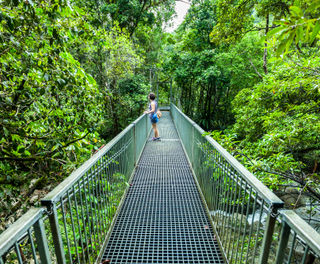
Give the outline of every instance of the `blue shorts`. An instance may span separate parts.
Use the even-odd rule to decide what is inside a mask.
[[[152,114],[154,115],[150,117],[150,119],[152,124],[156,124],[158,121],[159,120],[156,114]]]

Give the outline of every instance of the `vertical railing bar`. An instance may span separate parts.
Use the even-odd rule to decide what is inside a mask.
[[[94,225],[96,229],[97,240],[96,247],[97,256],[99,253],[98,245],[102,244],[101,243],[101,235],[100,237],[101,232],[101,228],[99,220],[99,209],[98,198],[96,197],[97,193],[96,186],[96,181],[97,167],[95,163],[93,167],[94,173],[94,177],[91,178],[91,183],[92,193],[94,208]],[[121,142],[121,141],[122,140],[118,141]]]
[[[191,125],[192,141],[190,141],[191,155],[192,158],[191,159],[192,168],[194,165],[194,150],[191,144],[194,142],[195,137],[194,133],[195,135],[195,129],[194,125]]]
[[[21,255],[20,248],[17,242],[15,244],[15,250],[18,258],[19,264],[23,264],[22,256]]]
[[[309,251],[309,247],[310,246],[306,245],[304,252],[303,258],[302,259],[301,264],[305,264],[306,263],[306,259]]]
[[[217,178],[218,180],[217,174],[216,167],[214,163],[212,163],[213,169],[212,174],[214,175],[212,175],[214,182],[212,185],[212,190],[213,188],[212,194],[213,201],[212,203],[214,213],[217,209],[217,203],[218,197],[217,190],[218,186],[217,181],[218,183]],[[214,153],[213,155],[215,155]]]
[[[67,247],[69,255],[70,263],[72,263],[72,258],[70,245],[70,241],[69,241],[67,225],[66,220],[66,213],[64,209],[63,197],[61,197],[60,200],[62,215],[64,226],[65,232],[67,243]]]
[[[261,253],[259,259],[259,263],[262,264],[263,264],[268,261],[268,259],[272,242],[274,231],[278,210],[278,208],[277,208],[272,205],[271,204],[269,211],[269,213],[267,217],[265,232],[264,232],[261,250]]]
[[[223,243],[226,244],[227,242],[227,237],[226,233],[228,230],[228,226],[230,222],[230,218],[228,217],[227,217],[229,210],[231,207],[230,203],[232,195],[232,192],[230,188],[231,184],[231,179],[228,174],[228,170],[227,166],[229,165],[226,165],[222,168],[224,168],[224,174],[226,174],[226,177],[229,182],[226,181],[227,187],[227,201],[224,212],[225,210],[226,217],[224,218],[224,222],[222,231],[223,235]]]
[[[100,187],[101,183],[100,179],[101,169],[100,163],[101,165],[101,158],[97,161],[96,166],[97,166],[96,173],[95,182],[94,186],[95,186],[97,202],[98,212],[97,212],[100,230],[100,236],[101,240],[99,240],[101,245],[101,241],[103,241],[103,240],[102,236],[104,235],[103,214],[103,212],[101,202],[101,196]]]
[[[50,264],[51,262],[50,252],[49,250],[48,243],[45,232],[45,227],[42,219],[39,219],[34,225],[34,230],[39,253],[40,257],[41,264]]]
[[[53,238],[53,242],[57,259],[58,264],[65,264],[66,262],[64,251],[64,249],[60,231],[58,217],[56,205],[55,203],[51,203],[49,209],[48,207],[49,215],[49,219],[51,230],[51,231]],[[60,205],[63,206],[63,204]]]
[[[104,214],[106,230],[108,231],[109,226],[108,225],[108,189],[107,191],[108,185],[107,179],[108,175],[108,168],[109,164],[106,164],[106,159],[107,158],[103,157],[103,162],[105,165],[104,169],[104,173],[102,177],[103,185],[103,189],[102,187],[103,193],[104,200],[103,198],[104,204]]]
[[[238,230],[238,236],[234,243],[233,244],[231,252],[231,259],[233,259],[233,255],[234,249],[235,244],[237,244],[236,248],[238,249],[240,235],[240,231],[242,226],[243,210],[243,205],[241,210],[241,214],[240,225],[239,222],[239,217],[238,219],[239,214],[238,211],[239,213],[240,200],[242,196],[241,197],[241,192],[243,188],[242,183],[243,183],[241,177],[240,178],[240,187],[238,183],[237,186],[239,186],[238,200],[237,205],[237,210],[236,208],[237,215],[236,220],[239,227]],[[237,258],[238,253],[236,250],[236,260]],[[237,172],[238,177],[237,182],[239,179],[239,175]],[[235,235],[236,233],[236,227],[235,229]]]
[[[228,165],[230,164],[226,164],[225,166],[226,170],[225,171],[227,175],[227,179],[229,180],[228,187],[227,203],[225,213],[226,211],[226,215],[224,223],[223,231],[223,235],[225,239],[224,238],[224,243],[227,247],[228,237],[228,233],[229,235],[228,228],[230,225],[230,217],[227,217],[231,208],[232,204],[231,205],[233,193],[231,189],[232,181],[230,176],[228,173]]]
[[[216,225],[217,232],[220,233],[222,221],[221,222],[222,216],[222,207],[221,207],[223,203],[220,198],[221,196],[223,200],[222,191],[222,189],[223,179],[220,178],[223,178],[221,171],[221,168],[216,164],[217,156],[218,155],[217,152],[213,152],[213,161],[217,172],[218,178],[217,186],[216,205],[216,211],[215,215],[217,215],[216,220],[215,222],[219,222]],[[219,200],[218,198],[219,196]]]
[[[231,183],[230,184],[230,205],[228,209],[229,212],[230,210],[230,217],[228,217],[228,222],[227,226],[230,227],[226,229],[226,244],[224,248],[225,251],[229,259],[230,263],[232,263],[232,260],[230,255],[229,254],[229,246],[231,242],[231,236],[233,232],[230,232],[231,229],[232,231],[233,225],[234,211],[234,207],[233,202],[235,201],[235,197],[236,191],[234,188],[236,186],[235,181],[231,175],[229,168],[227,169],[229,178]]]
[[[289,254],[287,264],[290,264],[291,263],[291,259],[293,254],[294,247],[296,242],[297,233],[295,231],[294,233],[292,243]]]
[[[89,217],[90,229],[91,227],[92,231],[93,236],[91,236],[92,240],[90,241],[92,241],[91,246],[92,244],[92,255],[95,251],[96,243],[96,234],[94,224],[94,219],[92,210],[94,210],[94,202],[92,201],[92,197],[90,189],[90,179],[91,178],[87,177],[87,183],[89,198],[89,203],[90,201],[89,208],[89,213],[91,216],[91,222]],[[90,168],[90,173],[92,170],[92,168]]]
[[[106,233],[106,226],[104,214],[104,203],[103,186],[102,184],[103,180],[102,181],[103,175],[103,157],[101,157],[98,162],[99,165],[100,163],[100,167],[98,175],[98,183],[97,187],[98,199],[100,207],[100,221],[102,232],[102,240],[104,240],[104,236]]]
[[[88,206],[88,198],[87,193],[89,192],[87,187],[88,187],[87,181],[89,176],[88,175],[90,171],[88,171],[86,179],[84,176],[83,179],[83,186],[84,194],[85,200],[84,198],[85,204],[86,214],[88,230],[89,232],[89,237],[88,242],[90,241],[90,245],[87,243],[88,244],[89,252],[91,251],[92,255],[94,251],[92,241],[93,236],[92,234],[90,218],[90,212],[89,208],[91,208],[91,206]],[[90,200],[90,195],[89,198]],[[89,246],[91,245],[91,247]]]
[[[4,264],[3,258],[4,257],[0,256],[0,264]]]
[[[243,180],[241,177],[241,185],[239,197],[242,199],[241,205],[241,215],[240,224],[238,229],[237,244],[235,253],[236,255],[235,263],[237,263],[238,258],[239,254],[239,249],[241,237],[241,230],[243,229],[242,225],[244,216],[244,210],[246,198],[246,196],[247,182],[244,181],[245,184],[243,188]],[[245,221],[246,221],[246,217],[245,216]],[[246,223],[245,222],[245,227],[246,225]]]
[[[262,200],[262,204],[260,208],[260,212],[258,226],[256,236],[255,243],[254,252],[252,260],[252,263],[254,263],[254,260],[257,252],[258,244],[257,246],[258,242],[259,234],[261,225],[261,221],[263,213],[264,205],[264,200]]]
[[[134,152],[134,166],[136,165],[137,159],[137,144],[136,140],[137,142],[136,129],[136,123],[134,123],[133,128],[133,139],[134,139],[133,143],[134,147],[133,146]]]
[[[75,251],[77,256],[78,262],[79,263],[80,263],[80,259],[78,251],[76,236],[75,228],[74,223],[72,209],[72,205],[70,199],[70,190],[68,190],[67,193],[67,198],[69,206],[70,212],[71,223],[72,227],[74,242]]]
[[[244,232],[242,237],[241,250],[239,261],[241,262],[242,261],[244,246],[245,238],[247,230],[247,225],[248,219],[247,221],[248,217],[251,203],[252,196],[251,198],[252,192],[252,186],[250,186],[250,190],[248,198],[248,203],[246,212],[245,227]],[[245,191],[245,195],[247,194]],[[247,181],[246,184],[247,186]]]
[[[219,165],[218,167],[215,161],[214,163],[215,169],[217,174],[216,195],[216,208],[218,209],[216,209],[219,213],[221,202],[220,204],[221,190],[221,171],[219,167]],[[215,150],[214,155],[214,160],[218,159],[217,158],[218,153]]]
[[[102,234],[106,234],[107,232],[107,223],[105,213],[105,199],[106,197],[104,191],[104,182],[103,178],[104,172],[104,157],[101,157],[100,162],[102,164],[103,164],[102,168],[99,174],[99,195],[101,204],[101,208],[103,208],[101,211],[102,217],[103,229],[104,233]]]
[[[110,199],[109,200],[110,195],[111,185],[110,180],[110,176],[112,172],[112,169],[113,163],[110,163],[109,166],[109,173],[107,175],[107,195],[108,207],[107,211],[108,215],[108,224],[109,228],[111,224],[110,218],[111,220],[111,212],[110,201],[109,203]]]
[[[31,230],[29,227],[28,232],[28,236],[30,241],[32,252],[33,257],[35,262],[35,264],[38,264],[38,258],[37,260],[36,250],[32,236]]]
[[[248,247],[246,258],[245,264],[246,263],[248,263],[248,259],[250,250],[250,245],[252,236],[254,221],[254,216],[256,211],[256,207],[258,196],[256,192],[257,191],[254,191],[255,195],[254,199],[255,197],[253,208],[251,224],[250,230],[249,234]]]
[[[290,234],[290,228],[288,224],[284,221],[282,221],[282,226],[281,230],[280,239],[276,255],[276,264],[282,264],[284,259],[285,253],[285,252]]]
[[[83,260],[85,264],[85,257],[83,243],[82,232],[79,216],[78,205],[76,192],[75,187],[75,185],[73,185],[73,186],[74,200],[75,204],[76,212],[77,219],[78,229],[80,240],[81,247]],[[78,191],[81,195],[81,191],[78,187]]]
[[[219,227],[219,231],[221,234],[222,236],[223,220],[223,210],[225,197],[224,193],[225,191],[224,184],[225,184],[223,171],[221,167],[220,167],[216,164],[218,170],[219,176],[219,188],[218,193],[219,197],[222,197],[222,202],[221,199],[217,199],[218,207],[219,223],[220,221]],[[219,156],[218,152],[214,152],[216,153],[216,159],[215,163],[217,163],[218,157]],[[221,239],[222,241],[222,237],[221,235]]]
[[[87,234],[85,218],[84,214],[85,214],[84,210],[84,206],[82,196],[82,191],[83,189],[81,188],[80,181],[78,181],[78,186],[80,197],[80,201],[81,215],[83,226],[85,238],[85,243],[87,254],[89,264],[90,262],[90,255],[88,243],[88,238]],[[83,186],[84,188],[84,181],[82,181]]]
[[[210,200],[211,210],[214,211],[215,209],[215,200],[216,194],[215,190],[216,184],[214,183],[216,183],[214,175],[214,169],[212,168],[211,167],[210,183],[209,187],[208,187],[210,190],[210,197],[209,195]]]
[[[95,217],[95,221],[97,229],[97,233],[98,243],[100,244],[102,243],[101,236],[101,225],[99,213],[100,212],[99,203],[97,195],[97,183],[96,183],[98,171],[97,166],[97,164],[96,164],[92,167],[94,167],[94,178],[92,178],[91,182],[92,190],[94,193],[94,200],[95,208],[94,213]],[[98,252],[98,246],[97,248],[97,254]]]
[[[237,172],[236,174],[236,178],[235,180],[233,176],[232,179],[233,177],[232,183],[233,181],[232,188],[235,190],[232,192],[231,209],[232,210],[230,219],[231,223],[231,228],[235,227],[234,226],[235,212],[236,205],[235,204],[237,199],[238,185],[237,183],[239,174]],[[230,263],[232,263],[232,252],[229,254],[231,243],[234,244],[234,239],[232,242],[232,233],[236,233],[234,232],[229,232],[229,235],[227,236],[227,240],[229,240],[226,251],[229,256],[230,254]],[[234,174],[234,170],[233,172],[231,167],[229,170],[230,175]],[[233,206],[232,204],[233,202]]]
[[[222,178],[222,186],[221,186],[223,202],[221,205],[221,225],[220,229],[221,239],[222,244],[224,245],[224,227],[226,219],[226,215],[223,214],[226,214],[227,202],[228,193],[227,182],[227,178],[224,172],[224,167],[220,167]],[[220,153],[218,157],[218,162],[221,162],[219,161],[220,157]]]
[[[98,201],[100,209],[99,211],[100,215],[100,222],[102,234],[102,236],[101,238],[103,242],[104,238],[104,237],[106,233],[106,226],[104,214],[104,204],[103,185],[103,179],[102,181],[104,171],[103,166],[103,157],[101,157],[98,162],[99,166],[99,171],[97,176],[97,180],[98,184],[97,185],[97,189]]]

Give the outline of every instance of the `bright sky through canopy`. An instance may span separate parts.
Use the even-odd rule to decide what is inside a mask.
[[[172,26],[166,28],[165,31],[170,33],[177,29],[179,25],[183,22],[185,16],[190,6],[190,3],[188,3],[188,0],[184,0],[182,1],[176,1],[175,5],[175,9],[177,16],[173,18],[171,22],[169,23],[172,23]]]

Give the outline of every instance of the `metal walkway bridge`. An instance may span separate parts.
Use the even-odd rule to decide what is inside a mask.
[[[146,263],[299,263],[307,264],[320,262],[320,235],[309,225],[291,210],[283,210],[283,202],[249,172],[216,142],[208,136],[203,136],[204,131],[172,104],[165,112],[159,123],[159,129],[162,140],[154,142],[150,140],[150,124],[147,116],[143,115],[134,122],[59,185],[41,201],[43,207],[31,209],[0,236],[0,264],[7,263]],[[120,194],[123,198],[118,202]]]

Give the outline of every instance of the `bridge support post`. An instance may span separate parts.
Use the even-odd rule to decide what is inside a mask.
[[[57,213],[57,209],[55,204],[51,203],[49,209],[49,220],[52,234],[54,246],[58,264],[66,264],[66,260],[65,258],[63,244],[59,227],[58,217]]]
[[[290,232],[290,228],[288,224],[284,221],[282,223],[282,228],[281,232],[279,245],[277,250],[276,259],[276,264],[280,264],[284,262],[283,261],[285,254],[285,249],[286,249],[289,238]]]
[[[274,208],[272,205],[270,211],[270,212],[268,215],[266,223],[266,228],[264,233],[262,245],[261,252],[258,264],[263,264],[268,263],[268,259],[270,251],[271,244],[272,242],[272,238],[274,231],[275,224],[277,216],[277,208]]]
[[[44,226],[43,221],[44,220],[40,219],[34,224],[35,235],[40,257],[41,263],[46,264],[50,264],[51,262],[50,256],[47,239],[46,238],[45,230]]]

